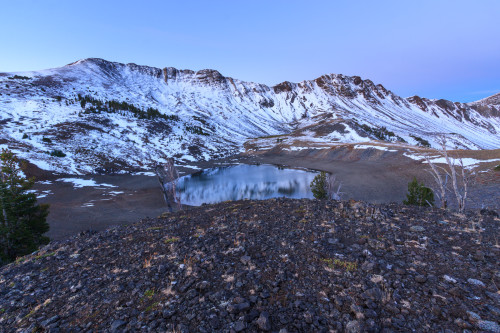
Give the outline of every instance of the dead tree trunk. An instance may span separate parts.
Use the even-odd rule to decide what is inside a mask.
[[[177,180],[179,176],[174,164],[174,158],[168,158],[166,163],[162,165],[159,164],[155,166],[155,173],[156,173],[166,202],[169,210],[171,213],[173,210],[173,204],[177,205],[177,209],[182,209],[182,207],[179,193],[177,193]]]
[[[430,166],[431,168],[429,172],[433,177],[438,187],[439,191],[440,192],[436,191],[435,192],[439,198],[441,204],[441,208],[446,209],[447,207],[447,196],[446,194],[447,190],[447,186],[448,176],[445,172],[444,178],[440,171],[441,168],[433,163],[428,156],[424,156],[425,159]]]
[[[425,158],[431,168],[430,172],[438,185],[440,190],[440,196],[442,208],[446,208],[446,198],[445,200],[448,176],[451,179],[452,191],[455,195],[457,202],[458,210],[461,214],[464,211],[468,192],[468,186],[473,180],[474,172],[466,169],[463,163],[463,159],[459,157],[451,157],[448,153],[446,144],[447,140],[446,135],[441,135],[437,138],[442,150],[438,151],[445,158],[445,163],[449,170],[443,167],[438,166],[433,163],[427,155]],[[459,167],[461,172],[461,178],[460,180],[456,168]],[[443,173],[446,178],[443,182]],[[457,167],[456,161],[458,161],[458,165]]]
[[[326,179],[327,183],[327,193],[329,198],[335,200],[341,200],[341,198],[342,192],[340,191],[342,186],[342,182],[338,182],[338,185],[336,179],[336,175],[328,174]]]

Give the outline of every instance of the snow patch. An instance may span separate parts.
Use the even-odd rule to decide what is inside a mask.
[[[103,183],[99,184],[94,181],[94,180],[90,179],[70,178],[59,178],[61,179],[57,179],[57,181],[72,183],[74,188],[91,187],[119,187],[117,186]]]

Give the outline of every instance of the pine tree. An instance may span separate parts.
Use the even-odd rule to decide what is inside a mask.
[[[415,176],[412,181],[408,184],[408,188],[407,199],[402,202],[406,205],[429,206],[427,205],[434,206],[434,195],[431,189],[423,185],[423,183],[419,184]]]
[[[2,149],[0,156],[0,264],[14,260],[19,256],[25,255],[37,250],[40,245],[48,243],[49,239],[42,235],[49,230],[49,226],[46,221],[49,205],[45,204],[37,204],[35,194],[28,192],[34,184],[34,179],[27,179],[22,175],[18,160],[12,152],[6,149]]]
[[[327,176],[325,172],[321,172],[320,174],[316,175],[310,185],[311,190],[313,194],[316,199],[326,199],[328,196]]]

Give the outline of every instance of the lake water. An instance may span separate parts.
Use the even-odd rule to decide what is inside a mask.
[[[194,174],[188,175],[180,178],[177,186],[181,197],[181,203],[189,205],[198,206],[204,203],[215,203],[229,200],[252,199],[267,199],[277,197],[300,198],[314,198],[309,186],[317,172],[293,169],[286,169],[270,165],[237,165],[203,170]]]

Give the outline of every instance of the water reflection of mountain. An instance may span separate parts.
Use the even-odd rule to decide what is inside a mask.
[[[274,166],[266,165],[239,165],[235,166],[210,169],[183,177],[179,181],[178,188],[181,195],[181,199],[184,204],[197,205],[204,203],[214,203],[228,200],[251,199],[265,199],[284,196],[292,198],[313,198],[312,194],[310,190],[309,185],[315,175],[314,172],[299,170],[278,168]]]

